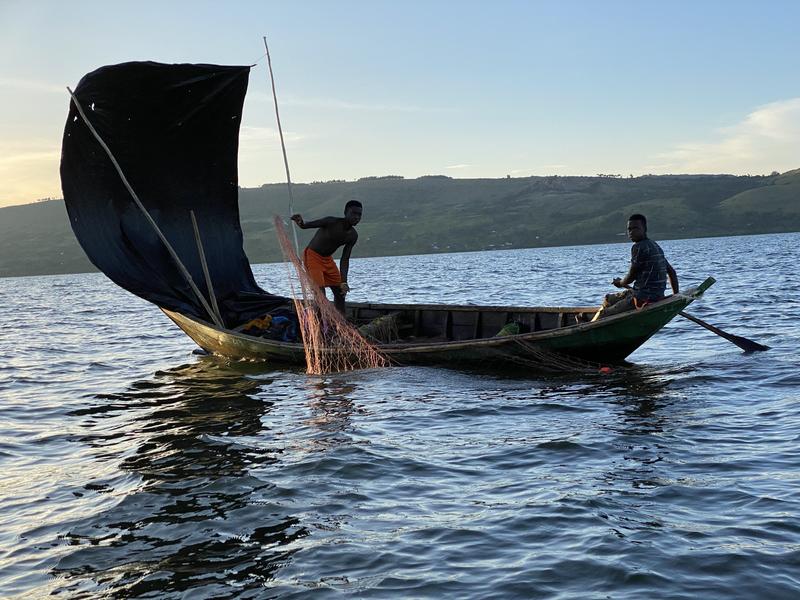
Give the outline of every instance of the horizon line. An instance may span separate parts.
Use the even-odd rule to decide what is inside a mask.
[[[799,167],[782,172],[774,171],[768,174],[698,173],[668,173],[658,174],[650,173],[638,175],[607,174],[599,173],[591,175],[576,174],[522,175],[513,175],[509,174],[504,177],[455,177],[443,174],[433,174],[414,177],[408,177],[401,175],[382,175],[366,176],[351,180],[345,179],[315,180],[304,182],[292,181],[292,185],[315,185],[337,183],[357,183],[363,181],[390,180],[404,180],[411,181],[421,179],[445,179],[466,181],[471,180],[493,180],[562,178],[592,178],[628,180],[649,177],[762,177],[781,176],[800,170]],[[0,209],[9,208],[52,201],[63,201],[63,197],[46,197],[4,205],[0,200]],[[237,185],[237,189],[258,189],[262,187],[273,185],[286,185],[286,181],[279,181],[275,182],[267,182],[253,186]]]

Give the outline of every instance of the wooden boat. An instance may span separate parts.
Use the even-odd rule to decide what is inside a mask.
[[[620,363],[663,327],[714,283],[710,277],[698,287],[635,310],[612,316],[593,322],[588,321],[596,311],[596,307],[519,307],[352,303],[347,306],[348,320],[357,326],[363,326],[389,314],[397,325],[393,339],[376,342],[376,347],[395,364],[439,365],[459,367],[490,366],[509,366],[546,367],[565,362]],[[205,351],[232,358],[263,360],[286,364],[305,365],[303,343],[291,343],[255,337],[235,330],[220,328],[207,321],[163,309],[168,317]],[[519,334],[497,336],[498,332],[508,323],[517,323]]]
[[[243,332],[253,319],[291,305],[291,301],[262,289],[255,280],[244,250],[238,211],[237,158],[239,127],[249,73],[249,66],[172,65],[133,62],[103,67],[84,76],[73,94],[62,143],[61,181],[71,226],[90,260],[119,286],[156,305],[205,351],[237,359],[252,359],[299,365],[305,362],[303,344],[262,338]],[[392,363],[467,366],[522,365],[526,366],[579,365],[579,361],[613,363],[622,361],[673,318],[714,282],[710,278],[695,290],[678,294],[638,310],[587,323],[595,307],[548,308],[354,303],[348,306],[348,319],[363,330]],[[374,325],[380,321],[391,326],[381,333]]]

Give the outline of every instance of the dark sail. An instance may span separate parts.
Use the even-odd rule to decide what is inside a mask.
[[[170,65],[148,62],[131,62],[101,68],[84,76],[74,92],[89,120],[112,151],[135,192],[179,256],[204,296],[208,296],[189,211],[194,209],[222,318],[230,328],[287,300],[264,292],[256,283],[243,248],[243,238],[239,220],[237,154],[243,102],[248,83],[249,67],[186,64]],[[71,225],[88,258],[118,285],[158,306],[208,320],[209,316],[123,184],[112,163],[71,102],[63,140],[61,166],[62,189]]]

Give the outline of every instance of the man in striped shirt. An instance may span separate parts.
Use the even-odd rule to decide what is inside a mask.
[[[625,291],[607,295],[600,309],[592,321],[633,309],[638,309],[663,298],[667,280],[669,280],[673,293],[677,294],[679,290],[678,278],[675,270],[666,259],[662,250],[658,244],[647,237],[647,222],[645,216],[640,214],[633,214],[628,218],[627,229],[628,237],[633,243],[631,250],[631,264],[628,272],[624,277],[613,279],[612,284],[619,288],[626,288]]]

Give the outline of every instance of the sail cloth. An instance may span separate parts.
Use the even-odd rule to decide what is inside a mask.
[[[243,103],[250,67],[197,64],[163,64],[151,62],[131,62],[101,68],[84,76],[74,92],[88,118],[116,158],[129,183],[176,252],[205,298],[209,298],[189,211],[194,210],[212,282],[224,322],[230,328],[289,301],[258,287],[244,251],[238,208],[237,150]],[[64,199],[73,231],[90,260],[117,285],[163,308],[208,320],[209,316],[155,232],[133,200],[109,158],[71,103],[63,139],[61,176]]]

